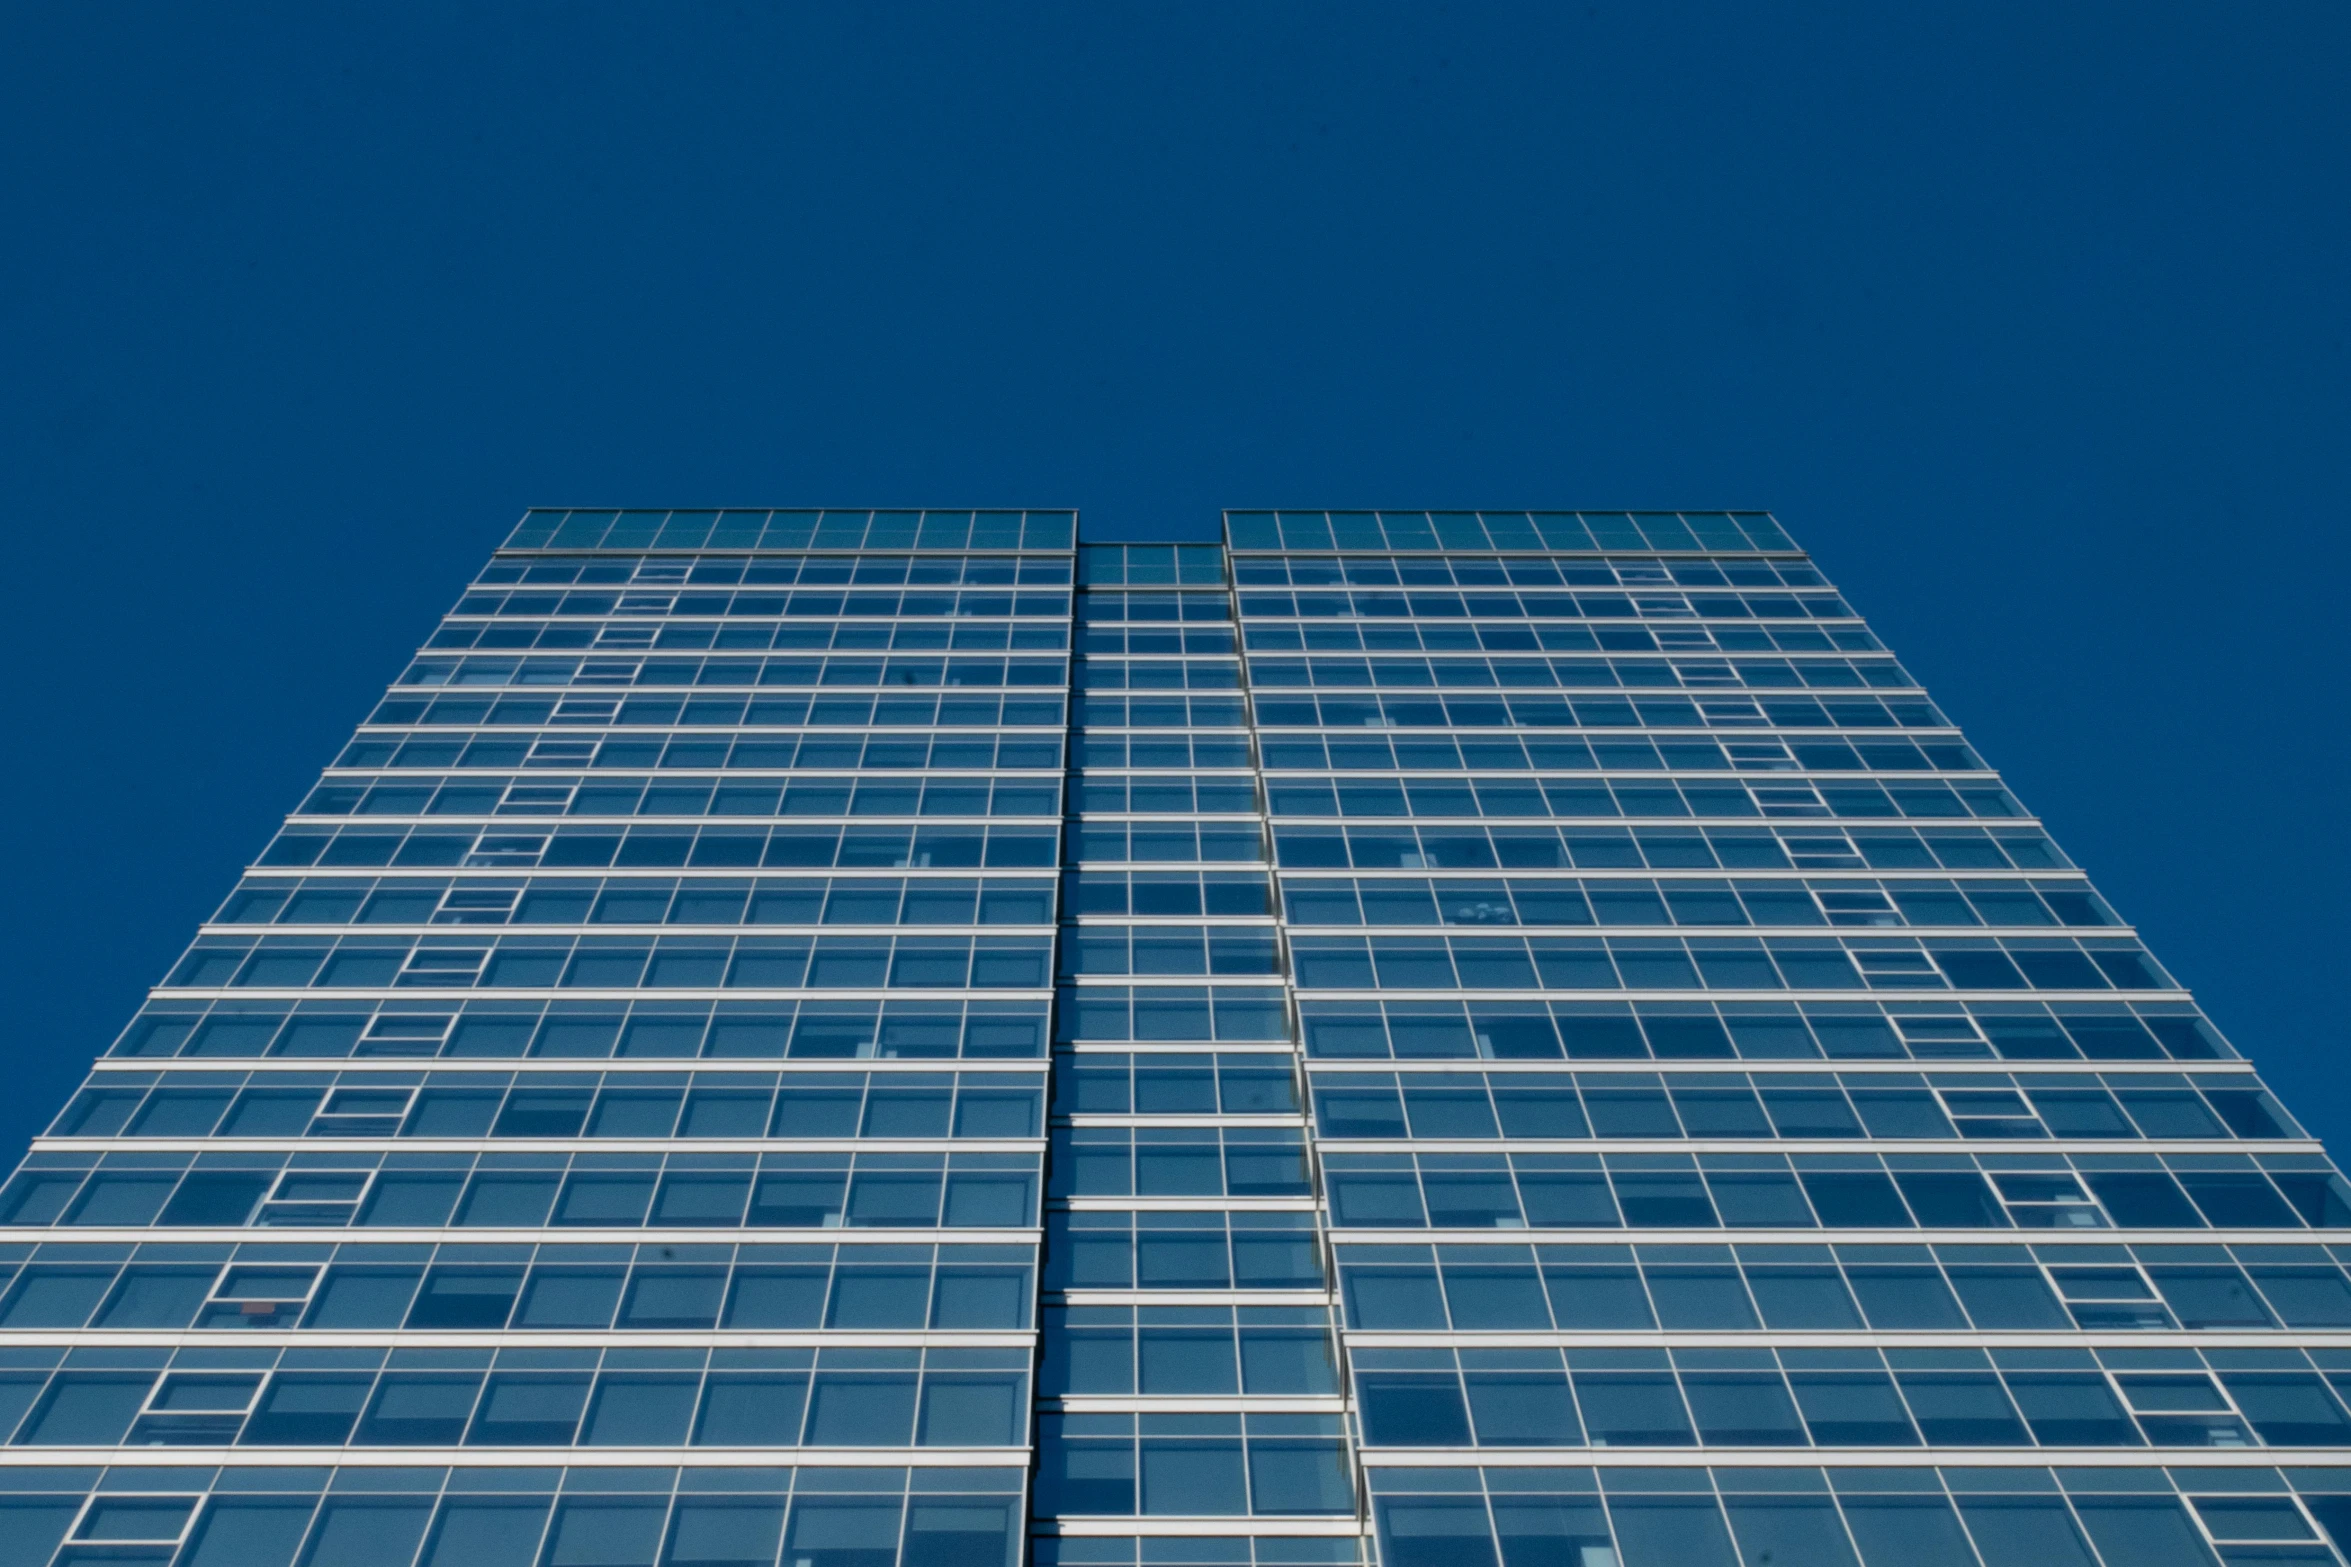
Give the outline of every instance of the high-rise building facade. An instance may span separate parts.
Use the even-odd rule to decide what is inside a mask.
[[[530,512],[0,1189],[0,1567],[1369,1567],[2159,1567],[2342,1562],[2351,1527],[2351,1187],[1818,570],[1763,513],[1228,513],[1225,544],[1078,546],[1070,512]]]

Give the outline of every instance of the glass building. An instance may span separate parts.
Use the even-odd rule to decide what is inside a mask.
[[[1077,546],[1069,512],[530,512],[0,1188],[0,1567],[1340,1567],[2160,1567],[2341,1562],[2351,1517],[2351,1188],[2181,989],[1771,517],[1758,513],[1229,512],[1224,545]]]

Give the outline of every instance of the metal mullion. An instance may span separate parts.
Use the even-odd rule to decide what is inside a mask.
[[[2008,1139],[1960,1138],[1937,1139],[1857,1138],[1614,1138],[1372,1139],[1326,1137],[1319,1140],[1335,1151],[1353,1154],[1386,1153],[1486,1154],[1575,1152],[1643,1154],[1676,1153],[1916,1155],[1982,1152],[1998,1155],[2039,1154],[2051,1157],[2116,1153],[2181,1154],[2243,1153],[2253,1148],[2269,1152],[2304,1154],[2324,1152],[2317,1139],[2089,1139],[2076,1138]]]
[[[1052,1125],[1069,1129],[1158,1127],[1205,1128],[1259,1128],[1304,1129],[1308,1118],[1299,1111],[1249,1115],[1213,1113],[1136,1112],[1086,1112],[1052,1118]]]
[[[1083,1287],[1042,1292],[1046,1301],[1066,1305],[1112,1305],[1161,1306],[1187,1305],[1228,1306],[1331,1306],[1338,1297],[1329,1289],[1276,1290],[1239,1288],[1227,1289],[1171,1288],[1151,1289]]]
[[[1762,722],[1708,725],[1679,723],[1667,725],[1546,727],[1538,732],[1546,738],[1631,740],[1653,736],[1752,739],[1883,737],[1898,738],[1924,736],[1965,740],[1960,727],[1954,724],[1875,727],[1867,729],[1843,728],[1827,725],[1784,725]],[[1405,736],[1443,737],[1535,733],[1517,724],[1473,727],[1392,725],[1351,727],[1319,723],[1268,725],[1265,731],[1281,737],[1336,736],[1351,738]],[[1275,688],[1281,690],[1299,689],[1313,695],[1315,688]],[[454,730],[492,726],[447,726]]]
[[[163,1230],[151,1225],[132,1226],[27,1226],[13,1230],[10,1241],[153,1243],[163,1234],[173,1243],[234,1244],[450,1244],[759,1245],[770,1244],[923,1245],[968,1244],[1009,1246],[1038,1243],[1043,1226],[1005,1229],[892,1227],[786,1228],[743,1225],[698,1227],[660,1226],[414,1226],[188,1226]]]
[[[603,769],[584,764],[520,764],[498,768],[464,768],[453,766],[427,766],[410,769],[387,767],[344,767],[330,764],[321,770],[321,779],[376,779],[395,783],[424,781],[427,777],[549,783],[574,774],[581,785],[594,780],[654,780],[665,779],[730,781],[756,779],[862,779],[880,776],[871,770],[777,768]],[[1010,769],[994,766],[951,766],[936,768],[926,766],[920,769],[891,769],[888,776],[895,778],[976,777],[1042,782],[1047,769]]]
[[[1921,1469],[1956,1466],[1961,1453],[1968,1469],[2132,1468],[2190,1467],[2274,1469],[2282,1465],[2322,1467],[2351,1464],[2351,1446],[2301,1448],[2279,1447],[2224,1448],[2139,1446],[2130,1448],[2042,1446],[2006,1448],[1786,1446],[1765,1449],[1695,1445],[1670,1447],[1392,1448],[1370,1450],[1373,1466],[1402,1468],[1551,1467],[1563,1463],[1604,1468],[1771,1469],[1798,1463],[1807,1468],[1834,1469],[1847,1467]]]
[[[1081,928],[1199,928],[1246,929],[1269,928],[1278,923],[1272,915],[1123,915],[1083,914],[1073,916],[1063,923]],[[1236,978],[1242,976],[1212,976],[1216,978]]]
[[[1184,1198],[1085,1198],[1045,1198],[1045,1212],[1314,1212],[1320,1198],[1242,1198],[1228,1196],[1188,1196]]]
[[[201,1058],[107,1057],[93,1062],[93,1072],[136,1072],[175,1075],[218,1073],[517,1073],[683,1074],[761,1071],[791,1075],[851,1070],[889,1074],[955,1073],[1029,1077],[1046,1070],[1043,1061],[1031,1058],[809,1057],[675,1058],[449,1057],[412,1057]]]
[[[1083,988],[1099,986],[1145,984],[1210,985],[1268,988],[1277,988],[1285,982],[1283,976],[1258,974],[1209,975],[1204,974],[1153,975],[1149,974],[1070,975],[1062,977],[1061,984]]]
[[[1075,1041],[1054,1046],[1056,1052],[1082,1056],[1092,1054],[1166,1055],[1212,1053],[1219,1055],[1232,1054],[1248,1054],[1269,1057],[1293,1054],[1291,1047],[1281,1043],[1262,1041],[1242,1041],[1198,1043],[1150,1041]]]
[[[834,877],[869,879],[881,877],[953,879],[998,876],[1045,878],[1055,875],[1054,867],[766,867],[669,866],[545,867],[518,864],[491,866],[247,866],[240,875],[268,880],[312,878],[347,881],[376,878],[441,880],[472,877],[510,880],[534,877],[577,880],[588,878],[658,879],[800,879]],[[260,930],[263,926],[233,926],[225,929]],[[789,931],[800,927],[782,926],[771,929]]]
[[[746,722],[730,724],[690,724],[678,722],[647,724],[596,723],[558,724],[549,719],[526,723],[475,722],[459,724],[375,723],[363,718],[355,727],[353,739],[369,735],[456,739],[481,736],[516,737],[555,733],[566,737],[599,738],[682,734],[695,737],[726,735],[815,734],[824,736],[961,732],[964,727],[899,719],[853,724]],[[1055,725],[1008,723],[1000,719],[989,724],[969,726],[970,733],[1051,731]],[[1067,690],[1058,686],[1033,688],[930,688],[951,690],[1002,689],[1030,691],[1041,697]],[[1144,732],[1166,734],[1165,729]]]
[[[1138,1515],[1032,1517],[1027,1523],[1030,1538],[1095,1538],[1107,1536],[1154,1539],[1209,1538],[1224,1540],[1241,1533],[1251,1538],[1369,1538],[1366,1515],[1360,1512],[1349,1516],[1262,1514],[1190,1516],[1158,1514]]]
[[[1512,817],[1404,815],[1391,817],[1289,816],[1268,819],[1268,825],[1292,829],[1317,828],[1392,830],[1411,827],[1603,830],[1635,832],[1698,829],[1756,831],[1837,832],[1899,830],[1926,832],[1973,829],[1982,831],[2045,830],[2046,823],[2036,816],[1985,818],[1894,818],[1750,816],[1600,817]],[[2004,867],[1972,871],[1940,871],[1946,877],[2008,873]],[[360,822],[412,820],[407,818],[337,817],[323,820]],[[452,820],[438,817],[414,820]]]
[[[720,1138],[675,1136],[664,1138],[595,1138],[399,1137],[305,1137],[299,1135],[270,1137],[128,1138],[36,1137],[31,1146],[42,1152],[89,1152],[508,1153],[567,1155],[586,1153],[666,1154],[671,1153],[758,1154],[790,1152],[850,1154],[1038,1153],[1048,1141],[1044,1135],[1022,1139],[824,1139],[788,1137]]]
[[[2236,1246],[2323,1245],[2338,1229],[2156,1229],[2141,1227],[2062,1229],[1975,1228],[1734,1228],[1717,1225],[1679,1228],[1484,1229],[1448,1230],[1439,1228],[1333,1229],[1344,1244],[1551,1245],[1663,1245],[1716,1244],[1795,1245],[1888,1244],[1911,1245],[2213,1245]],[[1867,1152],[1848,1146],[1843,1152]]]
[[[544,1469],[553,1464],[575,1469],[668,1468],[724,1469],[776,1467],[781,1461],[797,1467],[954,1468],[981,1465],[1009,1466],[1033,1451],[1028,1445],[981,1448],[904,1447],[900,1448],[774,1447],[749,1448],[564,1446],[529,1448],[494,1448],[453,1444],[442,1446],[390,1447],[332,1446],[302,1449],[219,1446],[39,1448],[45,1464],[98,1468],[284,1468],[290,1456],[309,1455],[314,1466],[339,1464],[346,1469],[447,1468]]]
[[[914,827],[920,825],[952,826],[1041,825],[1049,818],[1030,816],[997,818],[990,816],[812,816],[683,814],[665,815],[482,814],[478,813],[416,816],[368,814],[335,816],[289,814],[287,825],[312,825],[410,827],[441,825],[498,828],[518,832],[562,825],[626,826],[636,824],[668,826],[743,826],[766,825]],[[927,775],[910,772],[904,776],[919,779]],[[739,868],[755,874],[761,867]]]
[[[1340,1391],[1337,1401],[1342,1440],[1348,1459],[1354,1514],[1351,1533],[1368,1539],[1372,1526],[1369,1478],[1362,1460],[1360,1414],[1357,1408],[1343,1313],[1337,1303],[1340,1273],[1330,1220],[1328,1188],[1320,1144],[1312,1124],[1310,1081],[1295,981],[1297,970],[1289,951],[1289,936],[1274,864],[1275,838],[1258,703],[1252,680],[1237,579],[1229,547],[1229,522],[1225,532],[1223,559],[1229,610],[1236,633],[1243,715],[1269,881],[1277,894],[1271,904],[1295,1098],[1301,1109],[1318,1259],[1327,1279],[1332,1303],[1326,1307],[1329,1339]]]
[[[527,988],[480,987],[270,988],[176,988],[157,986],[148,991],[151,998],[162,1000],[368,1001],[377,999],[449,1002],[471,999],[531,1001],[548,1000],[694,1002],[720,1000],[815,1000],[819,1001],[910,1000],[1034,1000],[1050,995],[1049,988],[995,989],[857,989],[721,988],[711,987],[664,989],[543,987]]]
[[[2093,1349],[2351,1347],[2351,1330],[2268,1330],[2258,1335],[2242,1330],[2037,1330],[2006,1333],[1973,1329],[1919,1330],[1815,1329],[1761,1329],[1753,1330],[1609,1330],[1583,1329],[1473,1333],[1450,1329],[1416,1333],[1393,1330],[1349,1330],[1350,1339],[1363,1348],[1726,1348],[1799,1349],[1821,1347],[1892,1348],[2089,1348]]]
[[[1997,769],[1918,769],[1862,772],[1797,768],[1784,770],[1662,768],[1643,771],[1618,768],[1571,771],[1533,767],[1503,772],[1468,768],[1457,769],[1398,767],[1337,770],[1328,766],[1287,769],[1271,775],[1285,781],[1416,779],[1506,783],[1578,782],[1582,783],[1678,781],[1692,779],[1778,785],[1764,780],[1846,783],[1956,779],[1962,782],[1998,781]],[[1429,733],[1456,736],[1467,731],[1447,729]],[[1408,731],[1383,729],[1375,732],[1384,736]],[[1964,821],[1968,818],[1937,818],[1946,821]]]
[[[1051,1413],[1344,1413],[1344,1395],[1176,1395],[1064,1394],[1038,1397],[1037,1408]]]
[[[1860,988],[1841,990],[1656,990],[1616,989],[1580,991],[1532,990],[1479,990],[1466,987],[1434,990],[1323,989],[1299,991],[1302,999],[1355,1001],[1408,1000],[1542,1001],[1551,1000],[1605,1001],[1828,1002],[1874,1001],[1907,1004],[1925,1001],[1985,1002],[2118,1003],[2128,998],[2178,1003],[2191,997],[2185,987],[2145,991],[2074,991],[2026,990],[1972,991],[1956,989],[1902,991]]]
[[[2137,937],[2137,927],[2127,925],[2054,927],[2044,926],[1692,926],[1688,925],[1644,926],[1598,924],[1553,926],[1523,923],[1505,926],[1419,925],[1346,925],[1304,926],[1302,931],[1314,935],[1414,936],[1418,938],[1522,935],[1534,939],[1609,937],[1628,939],[1717,939],[1721,938],[1774,939],[1938,940],[1972,938],[2027,939],[2092,932],[2102,935]],[[207,927],[207,931],[258,930],[267,926]]]
[[[1784,866],[1747,869],[1692,867],[1563,867],[1466,869],[1431,867],[1394,868],[1277,867],[1280,877],[1322,881],[1353,880],[1363,877],[1425,876],[1437,880],[1510,878],[1514,879],[1623,881],[1630,880],[1740,880],[1949,881],[1955,879],[2032,879],[2089,883],[2085,873],[2077,869],[2048,868],[1960,870],[1900,868],[1879,870],[1866,867],[1805,868]],[[1741,930],[1781,930],[1814,934],[1824,931],[1906,928],[1816,925],[1734,927]],[[2043,926],[2018,928],[2041,933],[2125,928],[2110,926]],[[1948,927],[1977,933],[1991,927]]]
[[[2021,1075],[2097,1073],[2256,1077],[2256,1067],[2241,1058],[2182,1061],[2163,1059],[2130,1060],[1954,1058],[1780,1058],[1751,1060],[1728,1058],[1541,1058],[1536,1060],[1453,1057],[1408,1059],[1347,1058],[1313,1062],[1310,1069],[1316,1075],[1411,1073],[1448,1074],[1472,1070],[1499,1075],[1546,1076],[1568,1072],[1596,1074],[1765,1076],[1831,1073],[1915,1076],[1949,1073],[1996,1075]]]
[[[1025,1348],[1039,1330],[911,1330],[895,1333],[877,1330],[681,1330],[409,1329],[334,1330],[248,1329],[117,1330],[84,1328],[68,1330],[11,1330],[6,1343],[12,1346],[80,1346],[96,1341],[107,1347],[236,1348],[513,1348],[523,1333],[530,1348],[915,1348]]]
[[[753,924],[675,926],[671,925],[517,924],[398,924],[282,925],[206,924],[199,927],[198,935],[227,937],[257,934],[327,937],[347,935],[416,936],[459,939],[492,938],[502,934],[533,937],[604,936],[690,940],[730,939],[738,934],[768,936],[967,936],[976,933],[1025,936],[1050,935],[1052,925],[864,925],[788,926]]]

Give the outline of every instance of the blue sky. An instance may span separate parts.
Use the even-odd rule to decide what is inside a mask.
[[[2316,1130],[2351,1149],[2340,979],[2346,932],[2340,619],[2351,235],[2351,17],[2338,7],[1187,4],[932,6],[13,7],[0,17],[0,455],[10,573],[0,960],[1,1153],[44,1121],[525,504],[1075,504],[1092,538],[1206,536],[1221,505],[1772,507]]]

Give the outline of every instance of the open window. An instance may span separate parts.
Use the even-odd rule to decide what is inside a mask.
[[[489,955],[487,946],[449,946],[423,943],[410,952],[395,982],[403,986],[470,987],[477,982]]]
[[[2079,1326],[2085,1329],[2168,1329],[2176,1326],[2150,1281],[2139,1268],[2126,1262],[2090,1265],[2056,1264],[2047,1270],[2060,1295]]]
[[[577,782],[555,783],[529,783],[518,781],[508,785],[495,809],[498,815],[560,815],[569,809],[577,790]]]
[[[210,1329],[291,1328],[298,1323],[316,1290],[323,1270],[315,1266],[287,1264],[231,1264],[222,1271],[199,1315],[198,1326]]]
[[[1785,744],[1775,741],[1731,741],[1724,744],[1733,768],[1739,771],[1796,771],[1797,765]]]
[[[1991,1054],[1990,1048],[1973,1018],[1964,1014],[1895,1014],[1889,1019],[1914,1058],[1981,1058]]]
[[[1963,1138],[2041,1138],[2049,1135],[2033,1109],[2021,1093],[2011,1087],[1986,1085],[1981,1087],[1947,1088],[1939,1090],[1943,1106]]]
[[[2085,1229],[2106,1227],[2106,1220],[2074,1174],[2060,1171],[1992,1175],[1992,1180],[2013,1222],[2023,1229]]]
[[[1944,984],[1942,976],[1923,951],[1914,946],[1856,946],[1851,951],[1852,960],[1871,985],[1942,989]],[[1824,899],[1836,894],[1823,894]]]
[[[1904,921],[1885,891],[1876,887],[1823,886],[1812,889],[1831,926],[1899,928]]]
[[[2283,1493],[2192,1496],[2188,1499],[2200,1525],[2214,1545],[2262,1547],[2242,1554],[2228,1553],[2230,1561],[2322,1564],[2327,1558],[2324,1538],[2299,1498]]]
[[[435,924],[505,924],[511,917],[521,893],[519,886],[495,887],[472,883],[460,883],[445,891],[431,918]]]
[[[2228,1395],[2208,1373],[2190,1371],[2178,1373],[2116,1373],[2114,1380],[2151,1443],[2161,1446],[2250,1448],[2256,1443]]]
[[[134,1422],[127,1444],[134,1446],[226,1446],[233,1442],[258,1397],[264,1378],[260,1372],[230,1373],[175,1372],[159,1378]]]
[[[596,740],[543,738],[535,741],[524,759],[524,766],[532,768],[562,768],[585,767],[591,764],[600,743]]]
[[[536,866],[546,850],[550,834],[484,832],[464,862],[470,867],[503,866]]]
[[[438,1054],[446,1040],[454,1020],[454,1014],[381,1013],[371,1019],[357,1044],[355,1055],[379,1057],[430,1057]]]
[[[62,1563],[108,1561],[161,1562],[167,1560],[184,1540],[202,1499],[194,1494],[103,1491],[90,1496],[68,1530],[59,1558]]]
[[[289,1169],[280,1173],[263,1202],[257,1222],[267,1226],[349,1226],[374,1179],[374,1171]]]
[[[375,1086],[360,1078],[330,1090],[308,1129],[308,1135],[334,1137],[395,1137],[412,1104],[417,1089],[404,1085]]]
[[[1862,869],[1865,863],[1850,838],[1842,832],[1814,831],[1810,832],[1786,832],[1781,835],[1782,846],[1793,864],[1799,869]]]

